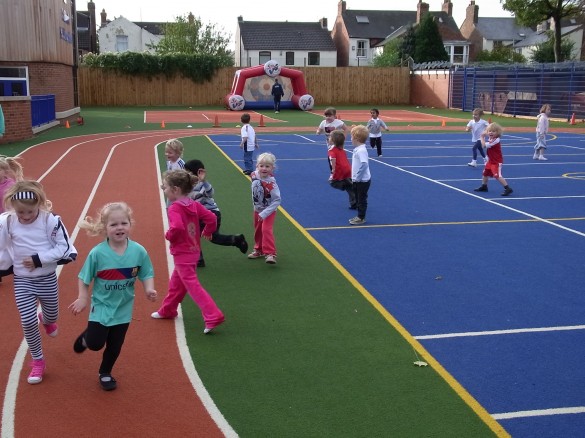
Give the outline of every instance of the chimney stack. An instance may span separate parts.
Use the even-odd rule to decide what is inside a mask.
[[[466,17],[465,21],[470,21],[474,24],[478,24],[478,14],[479,6],[475,5],[475,0],[471,0],[469,5],[466,10]]]
[[[346,11],[346,3],[344,0],[340,0],[338,4],[338,16],[342,15],[342,13]]]
[[[452,15],[453,5],[451,1],[449,0],[444,0],[442,7],[442,11],[446,13],[451,17]]]
[[[328,22],[327,18],[323,17],[324,18],[320,19],[320,24],[323,29],[328,29]]]
[[[417,5],[417,18],[416,23],[419,24],[424,17],[429,11],[429,4],[427,3],[422,2],[422,0],[419,0],[419,2]]]
[[[102,8],[102,12],[100,13],[101,19],[101,23],[100,27],[102,27],[106,25],[107,23],[107,15],[104,8],[103,10]]]

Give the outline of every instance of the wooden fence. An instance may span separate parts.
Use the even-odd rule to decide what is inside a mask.
[[[188,106],[223,105],[223,97],[230,92],[237,68],[228,68],[220,69],[209,82],[198,84],[186,78],[158,76],[154,78],[122,75],[105,69],[81,67],[78,71],[78,89],[81,106]],[[319,107],[330,104],[406,105],[410,104],[410,72],[408,68],[341,67],[311,67],[297,69],[304,72],[307,89]]]

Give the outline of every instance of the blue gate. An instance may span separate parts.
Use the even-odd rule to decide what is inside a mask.
[[[452,68],[450,78],[449,107],[470,111],[479,106],[487,113],[497,113],[513,115],[534,116],[538,114],[542,105],[547,103],[552,105],[552,117],[570,119],[574,113],[577,119],[585,119],[585,62],[572,62],[568,63],[519,65],[481,67],[477,66]]]

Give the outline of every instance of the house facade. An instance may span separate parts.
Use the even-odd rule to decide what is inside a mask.
[[[162,38],[164,27],[164,23],[149,22],[132,22],[121,16],[112,21],[108,21],[106,12],[102,9],[101,16],[101,26],[97,32],[99,44],[100,53],[110,52],[119,53],[128,51],[137,52],[155,52],[150,46],[158,44]]]
[[[498,47],[505,46],[511,46],[515,51],[520,52],[519,47],[524,40],[536,32],[531,27],[519,26],[513,17],[489,17],[483,18],[479,17],[479,6],[475,4],[475,0],[471,0],[466,9],[466,17],[460,28],[461,34],[471,42],[470,61],[474,61],[482,50],[491,51]]]
[[[370,65],[375,57],[390,40],[403,36],[411,26],[416,26],[427,13],[431,14],[436,22],[446,50],[450,57],[451,63],[465,65],[468,61],[470,44],[462,34],[452,16],[453,4],[450,0],[443,0],[442,11],[429,11],[429,5],[419,0],[416,11],[396,11],[352,10],[347,8],[346,1],[342,0],[338,3],[337,17],[331,34],[337,48],[337,66],[363,66]]]
[[[235,37],[235,67],[249,67],[265,63],[270,60],[275,60],[282,66],[294,68],[315,66],[328,67],[335,67],[337,60],[337,51],[327,27],[327,19],[323,18],[318,22],[313,23],[307,22],[273,22],[245,21],[240,15]]]
[[[570,18],[561,21],[561,35],[563,40],[568,40],[573,43],[573,49],[571,55],[572,60],[585,61],[585,19]],[[537,46],[548,41],[550,37],[550,33],[554,28],[554,22],[550,20],[544,22],[537,26],[537,31],[528,36],[520,42],[515,44],[516,49],[529,60],[531,59]]]

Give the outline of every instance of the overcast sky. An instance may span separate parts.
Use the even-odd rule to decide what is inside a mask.
[[[109,20],[122,16],[134,22],[142,21],[159,22],[175,21],[175,17],[188,15],[189,11],[206,23],[215,24],[233,36],[236,30],[238,16],[242,16],[245,21],[283,21],[316,22],[324,17],[328,19],[328,27],[331,31],[337,12],[339,0],[294,0],[290,3],[253,0],[164,0],[160,3],[142,0],[93,0],[96,7],[96,21],[100,24],[100,13],[104,8]],[[361,10],[407,10],[416,11],[418,0],[346,0],[346,9]],[[513,15],[503,10],[499,0],[476,0],[480,17],[509,17]],[[458,26],[464,21],[466,9],[471,0],[450,0],[453,4],[453,16]],[[426,0],[431,11],[440,11],[444,0]],[[86,2],[77,0],[77,10],[86,10]]]

